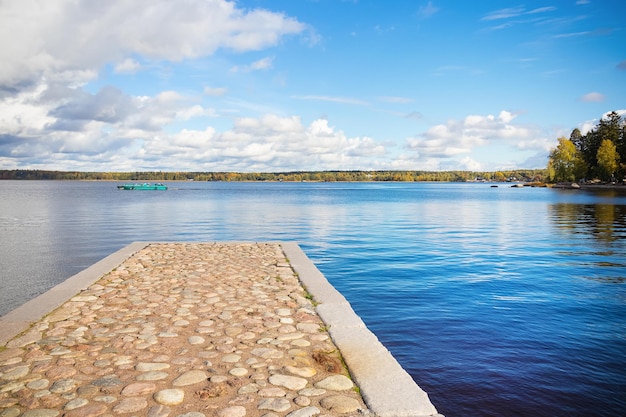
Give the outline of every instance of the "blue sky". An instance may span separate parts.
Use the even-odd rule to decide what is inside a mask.
[[[83,0],[4,0],[0,6],[0,169],[41,169],[99,171],[128,171],[143,170],[188,171],[392,170],[465,170],[488,171],[521,168],[545,168],[550,148],[577,127],[586,132],[608,111],[626,112],[626,3],[620,0],[479,1],[255,0],[231,2],[223,0],[113,0],[102,2]]]

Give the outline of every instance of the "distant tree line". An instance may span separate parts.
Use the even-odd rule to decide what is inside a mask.
[[[621,181],[626,178],[626,121],[614,110],[605,117],[584,136],[578,128],[572,131],[569,139],[563,137],[559,138],[557,147],[551,150],[547,169],[549,180],[553,182],[572,182],[576,181],[611,182]]]
[[[492,172],[454,171],[302,171],[267,173],[211,172],[163,172],[159,171],[145,172],[92,172],[70,171],[20,170],[0,170],[0,179],[11,180],[96,180],[141,182],[190,181],[278,181],[300,182],[304,181],[319,182],[354,182],[377,181],[397,181],[404,182],[427,181],[457,182],[478,181],[503,181],[544,182],[547,174],[547,170],[511,170]]]

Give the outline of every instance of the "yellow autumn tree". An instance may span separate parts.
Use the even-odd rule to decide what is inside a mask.
[[[572,141],[564,137],[558,139],[559,143],[557,147],[551,150],[549,157],[548,168],[548,177],[554,182],[568,181],[571,182],[579,178],[585,170],[585,166],[581,155]]]
[[[598,167],[603,177],[603,179],[608,180],[613,176],[619,166],[619,155],[617,151],[616,145],[612,141],[608,139],[604,139],[601,143],[597,153],[597,157]]]

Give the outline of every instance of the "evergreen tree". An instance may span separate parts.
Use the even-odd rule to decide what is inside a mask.
[[[601,119],[599,123],[585,135],[582,135],[579,129],[574,129],[570,136],[570,140],[579,152],[586,165],[586,171],[583,176],[607,179],[607,164],[613,157],[608,143],[604,144],[604,149],[599,153],[601,147],[606,140],[615,145],[616,160],[624,162],[620,164],[612,171],[622,178],[626,175],[626,124],[621,116],[615,111],[609,113]],[[601,162],[599,159],[600,155],[604,158]]]

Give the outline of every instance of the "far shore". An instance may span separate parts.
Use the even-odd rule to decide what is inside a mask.
[[[604,183],[600,184],[594,183],[559,183],[550,185],[551,188],[568,189],[598,190],[619,190],[626,191],[626,184],[622,183]]]

